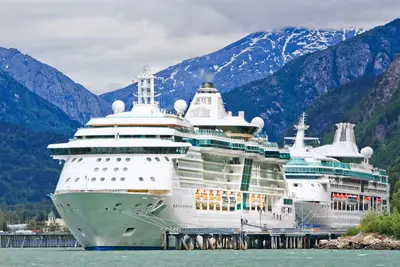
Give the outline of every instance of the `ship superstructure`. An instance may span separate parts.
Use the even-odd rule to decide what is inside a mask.
[[[295,200],[295,210],[297,223],[301,226],[315,226],[335,228],[347,228],[357,226],[367,210],[389,210],[389,191],[388,176],[385,170],[373,167],[370,162],[373,151],[370,147],[365,147],[359,152],[356,144],[354,132],[355,124],[345,123],[336,124],[337,130],[332,144],[315,147],[305,145],[305,132],[309,126],[305,124],[305,114],[303,114],[295,127],[297,131],[294,144],[290,148],[291,159],[284,167],[290,191]],[[315,140],[315,138],[307,138],[307,140]]]
[[[255,118],[250,123],[245,120],[243,112],[235,116],[225,110],[220,93],[209,83],[204,83],[198,91],[184,116],[187,106],[184,100],[175,101],[176,114],[161,110],[155,100],[154,77],[146,68],[137,78],[138,86],[137,101],[131,111],[125,111],[124,102],[115,101],[112,106],[114,113],[104,118],[92,118],[68,143],[48,145],[54,158],[60,160],[64,165],[55,191],[51,197],[57,209],[71,232],[85,249],[114,249],[159,248],[161,244],[161,232],[178,228],[203,227],[240,227],[240,219],[245,218],[251,223],[266,227],[290,227],[294,226],[293,201],[289,198],[282,165],[289,160],[289,151],[281,148],[258,135],[264,125],[262,118]]]

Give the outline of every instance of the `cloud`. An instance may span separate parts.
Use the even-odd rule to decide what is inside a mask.
[[[260,0],[152,0],[146,1],[111,0],[0,0],[0,23],[2,30],[0,37],[0,46],[16,48],[58,69],[97,94],[111,90],[113,85],[128,85],[144,64],[151,64],[152,70],[157,71],[186,59],[212,52],[254,31],[264,31],[287,26],[301,26],[319,28],[340,28],[354,26],[370,28],[387,22],[397,17],[400,9],[400,1],[390,0],[324,0],[289,0],[272,1]]]

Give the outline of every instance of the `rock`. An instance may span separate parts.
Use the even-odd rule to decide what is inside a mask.
[[[368,234],[361,233],[357,235],[352,237],[340,237],[334,240],[320,240],[318,244],[317,248],[322,249],[362,249],[385,250],[400,250],[400,240],[396,240],[392,238],[380,235],[374,233]]]

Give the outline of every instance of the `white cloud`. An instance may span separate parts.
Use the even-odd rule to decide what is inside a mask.
[[[58,69],[96,93],[111,90],[113,85],[117,86],[129,84],[134,75],[139,72],[143,64],[150,64],[155,72],[185,59],[208,53],[220,48],[254,31],[262,31],[287,26],[302,26],[320,28],[337,28],[355,26],[368,28],[388,22],[398,16],[400,8],[400,1],[392,0],[324,0],[285,1],[247,0],[151,0],[145,1],[119,0],[0,0],[0,23],[1,27],[0,46],[7,47],[14,47]]]

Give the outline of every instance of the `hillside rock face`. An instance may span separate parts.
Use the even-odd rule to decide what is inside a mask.
[[[387,69],[395,57],[400,51],[400,18],[383,26],[377,27],[360,35],[323,50],[308,54],[291,61],[274,74],[264,79],[253,82],[232,90],[224,95],[229,109],[234,111],[243,110],[247,113],[247,119],[260,115],[265,121],[267,134],[273,139],[279,139],[286,129],[292,125],[302,111],[312,104],[316,98],[332,89],[346,84],[362,77],[380,75]]]
[[[54,68],[38,61],[28,55],[25,55],[15,49],[0,48],[0,69],[8,74],[20,83],[39,96],[48,101],[63,111],[72,119],[84,124],[93,116],[102,116],[111,113],[111,106],[101,98],[95,95],[81,85],[74,82],[69,78]]]
[[[163,106],[172,107],[174,101],[181,98],[187,100],[191,98],[201,83],[205,81],[212,81],[221,92],[226,92],[234,88],[252,81],[263,78],[275,72],[291,60],[300,56],[324,49],[361,33],[364,30],[358,29],[332,30],[322,30],[299,28],[288,28],[271,32],[259,32],[251,34],[217,51],[207,55],[187,60],[159,72],[157,76],[164,79],[157,84],[157,88],[162,94]],[[110,103],[117,99],[123,100],[127,104],[131,104],[133,100],[132,94],[135,89],[134,85],[129,86],[103,95],[101,96]]]
[[[16,81],[6,73],[0,70],[0,122],[6,122],[16,124],[37,132],[42,131],[55,132],[73,135],[76,130],[81,125],[77,122],[72,120],[62,111],[58,108],[29,90],[24,86]]]

